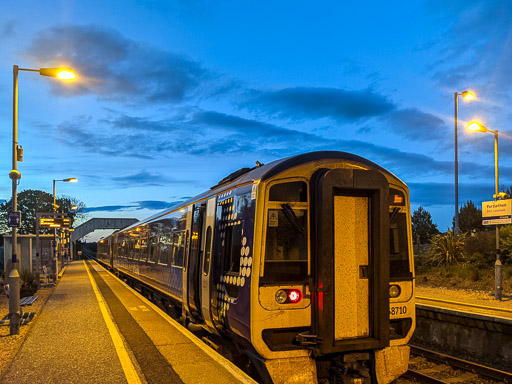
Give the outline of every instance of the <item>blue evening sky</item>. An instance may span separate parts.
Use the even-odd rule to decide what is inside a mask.
[[[14,3],[0,0],[0,123],[3,133],[0,137],[0,200],[10,198],[12,123],[12,66],[35,68],[65,65],[77,70],[78,80],[70,84],[29,72],[19,72],[19,143],[24,147],[24,162],[18,165],[22,176],[19,189],[41,189],[52,193],[52,180],[77,176],[79,184],[57,183],[57,194],[77,197],[89,207],[89,217],[135,217],[141,219],[208,188],[236,169],[304,152],[320,150],[341,150],[361,155],[389,169],[409,185],[413,210],[421,205],[431,213],[440,230],[450,228],[454,210],[454,91],[475,90],[478,99],[470,103],[459,99],[459,202],[473,200],[477,205],[492,198],[494,191],[494,167],[493,136],[489,133],[468,133],[464,126],[475,118],[491,129],[500,130],[500,186],[507,188],[512,185],[512,134],[511,121],[512,4],[511,0],[393,1],[185,1],[124,1],[19,0]]]

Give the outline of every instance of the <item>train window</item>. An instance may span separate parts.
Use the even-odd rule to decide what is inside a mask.
[[[175,232],[173,235],[173,253],[171,261],[171,265],[176,266],[183,266],[184,255],[185,249],[185,230],[180,232]]]
[[[172,239],[171,235],[162,235],[159,239],[160,254],[159,255],[159,263],[162,264],[168,264],[169,258],[170,253],[171,255],[172,249]]]
[[[293,209],[289,203],[282,203],[280,209],[269,209],[268,214],[266,238],[265,264],[263,282],[267,283],[304,281],[307,279],[308,271],[307,232],[307,209]]]
[[[276,184],[271,187],[269,193],[269,201],[276,201],[299,202],[307,202],[307,186],[306,182],[302,181],[295,181],[291,182]]]
[[[241,221],[241,224],[227,226],[225,230],[224,249],[223,255],[224,265],[224,271],[230,273],[239,273],[240,269],[240,258],[242,243],[242,235],[241,235],[243,226]]]
[[[148,261],[153,262],[157,262],[158,260],[158,238],[157,236],[153,236],[149,238],[149,254]]]
[[[208,275],[210,266],[211,256],[211,245],[212,231],[212,227],[208,226],[206,233],[205,244],[205,252],[204,254],[205,256],[203,264],[203,272],[205,276]]]
[[[139,247],[139,252],[140,258],[141,260],[145,260],[148,258],[147,247],[147,240],[146,238],[142,238],[138,241]]]
[[[405,213],[400,213],[400,208],[396,207],[391,209],[390,218],[390,278],[408,278],[412,277],[409,265],[409,259],[407,229],[407,219]]]

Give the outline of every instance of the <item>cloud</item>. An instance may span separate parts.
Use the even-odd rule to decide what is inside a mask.
[[[112,205],[108,206],[88,207],[83,209],[82,212],[86,213],[93,212],[115,212],[127,210],[141,210],[145,209],[152,210],[163,210],[171,207],[182,202],[183,200],[175,201],[171,202],[150,200],[144,200],[142,201],[137,201],[130,203],[126,205]]]
[[[276,115],[283,118],[330,118],[340,121],[355,121],[384,114],[394,109],[395,105],[386,97],[369,89],[359,90],[348,90],[337,88],[313,87],[295,87],[282,89],[277,91],[261,92],[255,91],[253,96],[242,105],[247,108],[257,110],[270,115]]]
[[[32,40],[24,54],[39,66],[55,66],[68,65],[77,71],[77,81],[63,87],[56,82],[52,82],[52,86],[59,87],[59,93],[84,94],[95,94],[107,99],[128,102],[143,100],[147,102],[179,102],[196,92],[199,86],[211,77],[210,73],[197,62],[184,56],[167,51],[162,51],[143,43],[126,38],[114,30],[96,26],[62,26],[45,29]]]
[[[217,112],[197,110],[189,116],[178,116],[176,120],[156,121],[146,118],[123,116],[108,120],[104,119],[96,121],[91,117],[85,117],[61,124],[58,138],[69,145],[80,147],[89,152],[113,156],[123,156],[143,159],[162,158],[184,154],[196,156],[256,156],[260,160],[280,158],[310,151],[329,150],[339,150],[358,154],[384,166],[401,177],[423,177],[449,175],[453,175],[453,161],[436,160],[430,156],[375,144],[359,140],[347,140],[323,137],[319,135],[286,128],[270,123]],[[131,183],[147,182],[156,185],[163,185],[171,181],[156,175],[142,172],[136,174],[121,176],[116,181],[120,187],[127,187]],[[474,178],[485,178],[494,173],[492,164],[484,166],[470,161],[460,161],[459,173]],[[407,119],[424,121],[427,125],[431,120],[440,127],[441,122],[430,116],[414,110],[402,114],[398,113],[393,117],[397,122],[397,130],[402,123],[406,129]],[[121,121],[130,123],[126,132],[114,134]],[[504,165],[499,167],[502,176],[512,175],[512,168]],[[415,132],[417,137],[421,137],[422,132]]]
[[[13,37],[15,34],[15,29],[16,23],[13,19],[4,23],[0,26],[0,39],[3,39]]]
[[[445,122],[440,118],[432,114],[423,112],[415,108],[407,108],[409,109],[394,110],[381,119],[389,124],[386,125],[395,133],[408,139],[421,140],[445,141],[445,137],[447,129]]]
[[[454,183],[440,183],[432,182],[430,183],[408,183],[408,188],[409,186],[411,204],[420,204],[427,207],[431,206],[452,205],[454,210]],[[468,200],[472,200],[478,206],[479,202],[492,200],[493,188],[487,184],[475,183],[461,183],[459,186],[459,204],[461,205]]]
[[[471,85],[478,85],[480,95],[489,94],[507,96],[508,90],[505,84],[509,84],[512,80],[512,74],[509,69],[512,58],[512,35],[510,28],[512,21],[512,3],[508,0],[493,0],[491,6],[488,1],[482,0],[468,1],[453,1],[449,4],[445,1],[435,0],[429,2],[428,7],[439,19],[438,23],[449,27],[441,32],[444,36],[449,35],[450,39],[441,39],[439,44],[434,46],[438,51],[439,60],[433,65],[433,77],[439,84],[462,90]]]

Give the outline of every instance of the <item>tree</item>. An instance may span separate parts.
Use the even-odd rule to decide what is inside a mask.
[[[483,230],[482,219],[482,210],[476,206],[470,199],[461,207],[459,215],[459,227],[462,233],[470,232],[471,231],[476,230],[478,231]]]
[[[414,241],[421,243],[425,243],[434,235],[438,234],[437,224],[434,224],[430,213],[420,206],[417,210],[413,212],[412,219],[412,225],[413,237]]]
[[[53,195],[40,190],[33,190],[29,189],[18,193],[17,200],[17,209],[21,214],[21,226],[17,232],[21,234],[35,234],[36,226],[36,213],[43,212],[53,212]],[[83,210],[86,207],[84,203],[75,198],[64,196],[56,199],[56,203],[59,207],[58,212],[64,212],[70,218],[72,223],[75,219],[80,218],[84,215]],[[0,205],[0,234],[7,234],[11,232],[11,228],[7,227],[7,213],[12,211],[12,198]],[[78,206],[76,211],[71,210],[71,206]],[[42,229],[42,234],[46,231]]]

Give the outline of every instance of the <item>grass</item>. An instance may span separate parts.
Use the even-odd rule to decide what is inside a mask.
[[[418,260],[416,267],[416,284],[420,286],[436,287],[440,287],[480,291],[494,292],[495,286],[495,270],[494,263],[486,267],[481,267],[465,263],[460,263],[451,265],[437,266],[431,266]],[[503,265],[502,269],[503,277],[503,293],[512,294],[512,265]]]

